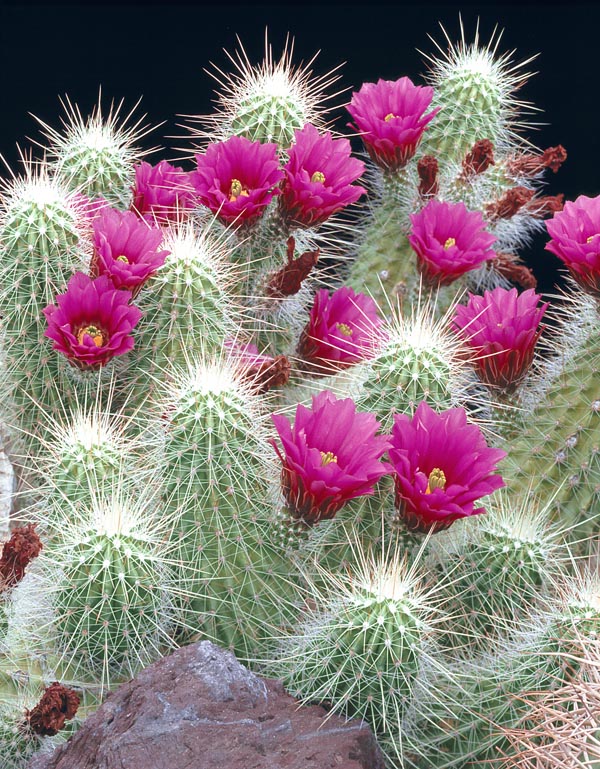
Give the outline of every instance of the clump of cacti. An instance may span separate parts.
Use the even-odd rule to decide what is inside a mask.
[[[216,113],[189,119],[194,161],[148,163],[138,143],[145,131],[132,112],[121,122],[121,106],[86,117],[67,98],[63,129],[41,123],[47,143],[42,159],[26,160],[23,175],[3,184],[0,202],[0,254],[2,426],[18,476],[9,536],[0,545],[0,753],[21,769],[37,749],[47,750],[68,721],[74,729],[106,692],[179,644],[205,637],[230,649],[249,664],[278,675],[297,698],[370,723],[391,768],[481,766],[496,758],[526,764],[541,746],[550,754],[554,743],[542,724],[555,723],[573,756],[592,755],[597,737],[576,708],[565,713],[565,692],[597,691],[590,655],[597,646],[599,601],[597,560],[600,434],[598,300],[600,293],[600,198],[541,196],[543,171],[557,171],[567,155],[561,146],[538,151],[523,137],[523,103],[514,93],[528,77],[492,44],[468,43],[463,34],[440,58],[432,55],[427,85],[407,78],[365,84],[349,97],[348,113],[367,155],[353,158],[350,140],[326,126],[328,91],[338,74],[317,77],[292,63],[292,47],[254,67],[243,52],[232,58],[234,74],[223,74]],[[518,252],[548,216],[549,245],[571,274],[559,324]],[[578,557],[590,559],[581,577]]]

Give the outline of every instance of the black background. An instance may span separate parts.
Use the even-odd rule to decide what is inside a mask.
[[[600,35],[600,4],[493,5],[453,4],[345,4],[240,5],[224,2],[219,5],[169,4],[118,5],[47,5],[5,4],[0,7],[0,94],[1,106],[0,151],[12,168],[18,168],[16,143],[27,146],[26,136],[39,138],[39,132],[28,111],[57,126],[62,113],[57,96],[66,94],[86,112],[95,104],[101,84],[105,102],[123,97],[130,107],[142,96],[139,114],[148,113],[148,123],[168,122],[145,140],[146,145],[178,146],[182,143],[165,137],[181,134],[176,115],[210,113],[214,82],[203,70],[211,61],[225,69],[229,63],[222,49],[235,50],[238,33],[253,63],[262,59],[266,26],[276,55],[281,51],[288,32],[295,37],[296,61],[310,59],[317,50],[321,51],[312,69],[320,75],[344,61],[342,85],[358,88],[362,82],[407,75],[419,83],[426,67],[417,47],[426,52],[435,50],[427,34],[442,42],[441,22],[454,40],[458,37],[460,12],[469,41],[479,18],[481,39],[486,43],[496,25],[504,31],[499,51],[516,49],[515,61],[541,54],[528,68],[538,72],[520,91],[520,96],[544,111],[532,119],[543,124],[527,133],[540,148],[563,143],[570,156],[557,175],[550,174],[548,194],[565,193],[567,199],[600,193],[600,90],[598,86]],[[542,279],[541,288],[549,289],[555,277],[556,259],[542,249],[546,239],[538,237],[526,255]],[[154,158],[173,158],[177,154],[167,149]],[[342,129],[347,118],[340,108],[337,126]]]

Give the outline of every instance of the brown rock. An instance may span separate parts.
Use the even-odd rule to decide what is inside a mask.
[[[230,652],[224,651],[206,640],[184,648],[150,666],[134,679],[116,690],[71,739],[49,756],[36,756],[29,765],[33,769],[384,769],[383,757],[369,728],[359,721],[345,721],[337,716],[330,716],[319,706],[299,707],[295,700],[285,693],[279,682],[261,678],[244,668]]]

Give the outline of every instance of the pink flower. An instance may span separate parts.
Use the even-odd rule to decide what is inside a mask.
[[[600,195],[593,198],[581,195],[574,201],[565,203],[562,211],[555,213],[552,219],[545,223],[552,240],[544,247],[563,261],[573,277],[584,290],[600,298]]]
[[[287,357],[283,355],[272,356],[259,353],[258,349],[253,343],[239,343],[228,338],[222,346],[230,353],[232,362],[237,367],[242,379],[246,379],[252,390],[258,393],[267,393],[271,388],[282,386],[288,382],[291,371],[291,365]]]
[[[309,524],[332,518],[347,501],[356,497],[373,493],[375,484],[391,468],[380,460],[389,446],[389,437],[375,435],[380,426],[373,413],[356,413],[356,405],[352,399],[337,399],[330,391],[324,391],[313,397],[312,410],[298,404],[293,427],[285,416],[273,415],[273,420],[283,446],[283,453],[273,444],[282,462],[282,485],[292,516]]]
[[[530,288],[519,295],[516,288],[508,289],[499,287],[491,291],[485,291],[483,296],[470,294],[467,306],[458,306],[453,321],[460,335],[479,356],[475,361],[482,381],[509,390],[513,389],[525,375],[531,366],[535,346],[543,329],[540,323],[549,303],[537,307],[541,297]]]
[[[57,306],[51,305],[42,310],[49,325],[44,335],[55,341],[52,348],[66,355],[72,364],[84,370],[100,368],[115,356],[123,355],[133,348],[134,342],[131,332],[141,317],[141,311],[130,303],[131,292],[116,289],[106,274],[94,279],[83,273],[76,273],[69,281],[66,293],[56,296]]]
[[[278,148],[274,143],[253,142],[243,137],[234,136],[226,141],[210,144],[204,155],[196,155],[198,170],[192,173],[192,179],[201,203],[209,208],[224,223],[237,225],[260,218],[273,197],[281,191],[277,187],[285,174],[279,169]]]
[[[464,408],[454,408],[437,414],[424,400],[417,408],[412,418],[405,415],[395,415],[389,457],[395,471],[396,506],[410,529],[426,532],[433,527],[434,531],[445,529],[455,520],[485,512],[484,508],[474,508],[474,502],[505,485],[501,476],[494,473],[497,463],[507,455],[505,451],[488,447],[478,427],[468,423]]]
[[[364,173],[364,162],[351,157],[351,143],[346,139],[334,139],[331,133],[320,134],[318,130],[310,124],[306,124],[303,129],[295,129],[295,142],[289,150],[289,159],[285,169],[286,178],[279,203],[284,216],[289,223],[298,227],[313,227],[325,221],[332,215],[358,200],[367,191],[362,187],[352,185]]]
[[[432,200],[420,212],[410,215],[412,229],[409,241],[418,258],[417,263],[425,281],[431,284],[448,285],[465,273],[478,267],[486,261],[495,258],[495,253],[490,247],[496,240],[495,236],[485,230],[485,223],[480,211],[469,211],[462,202],[454,204]]]
[[[330,296],[326,289],[317,290],[308,323],[300,339],[299,352],[305,360],[331,368],[341,369],[373,356],[383,338],[383,320],[380,316],[375,301],[365,294],[357,293],[350,287],[340,287]]]
[[[190,181],[190,175],[181,168],[172,165],[166,161],[160,161],[156,166],[143,162],[135,167],[135,185],[133,189],[133,202],[131,207],[134,212],[151,223],[156,223],[163,225],[182,221],[197,204],[196,194]]]
[[[358,92],[353,93],[351,101],[347,108],[356,124],[354,128],[358,131],[372,159],[385,170],[395,171],[405,166],[414,155],[427,125],[435,116],[441,108],[436,108],[425,114],[433,98],[433,88],[427,87],[415,86],[407,76],[395,81],[387,81],[379,79],[377,83],[365,83]]]
[[[147,222],[139,219],[133,212],[121,212],[111,208],[107,208],[100,212],[93,224],[94,233],[93,242],[95,251],[92,265],[93,275],[107,274],[116,288],[122,288],[135,291],[163,265],[169,250],[158,250],[164,236],[160,229],[148,226]]]

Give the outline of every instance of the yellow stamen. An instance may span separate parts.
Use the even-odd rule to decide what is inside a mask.
[[[444,249],[446,250],[456,245],[456,241],[454,238],[450,237],[451,238],[448,238],[444,244]]]
[[[121,263],[129,264],[129,260],[128,259],[125,255],[118,255],[120,256],[116,257],[116,261],[123,262]]]
[[[322,459],[321,466],[325,466],[333,462],[337,463],[338,460],[336,455],[334,455],[331,451],[326,452],[320,451]]]
[[[387,114],[384,119],[387,122],[398,117],[392,113]]]
[[[425,493],[430,495],[434,489],[439,488],[444,489],[446,482],[446,477],[443,471],[439,468],[434,468],[429,475],[427,487]]]
[[[353,331],[347,324],[343,323],[337,323],[336,326],[340,333],[341,334],[348,337],[352,336],[353,332]]]
[[[591,243],[594,238],[599,236],[597,235],[599,234],[595,234],[587,238],[586,243]]]
[[[98,347],[102,347],[104,344],[104,336],[100,329],[93,325],[88,326],[84,327],[78,332],[77,337],[79,344],[83,344],[84,338],[87,335],[91,337],[94,343]]]
[[[229,201],[234,202],[239,196],[248,197],[249,193],[247,189],[244,188],[240,180],[234,178],[231,182],[230,189],[230,194]]]
[[[316,171],[312,174],[311,179],[311,183],[315,183],[319,182],[323,184],[325,183],[325,176],[322,172],[318,171]]]

